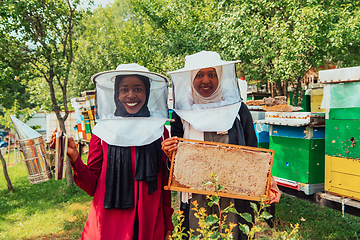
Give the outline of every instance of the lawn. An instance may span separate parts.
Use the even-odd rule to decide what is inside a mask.
[[[46,182],[39,184],[30,185],[27,176],[24,162],[15,163],[11,158],[8,168],[9,175],[15,192],[8,193],[6,182],[2,171],[0,171],[0,239],[79,239],[89,211],[92,198],[76,186],[67,187],[65,180],[56,181],[52,179]],[[276,207],[276,216],[274,220],[275,226],[273,230],[269,231],[267,239],[278,239],[280,232],[290,232],[290,224],[300,223],[300,228],[297,239],[360,239],[360,218],[346,214],[343,219],[341,212],[314,204],[306,201],[283,195],[279,203]],[[174,191],[173,196],[173,202],[174,208],[177,208],[176,194]],[[5,158],[7,162],[6,154]]]

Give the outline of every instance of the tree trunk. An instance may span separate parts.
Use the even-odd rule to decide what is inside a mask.
[[[7,186],[9,191],[12,191],[13,189],[13,187],[7,171],[6,161],[5,160],[0,150],[0,157],[1,163],[2,161],[4,175],[7,182]],[[10,155],[10,152],[9,153]]]
[[[304,90],[303,92],[301,88],[298,92],[298,99],[297,106],[300,107],[302,103],[304,95]]]
[[[275,83],[276,96],[283,96],[283,88],[281,82],[275,82],[274,85]]]
[[[297,80],[296,87],[294,91],[294,93],[292,99],[293,106],[296,106],[300,107],[303,99],[303,94],[301,86],[301,78]],[[297,104],[295,105],[295,99],[297,99]]]
[[[60,130],[66,133],[65,122],[66,119],[68,115],[68,111],[67,110],[64,117],[61,116],[60,110],[57,103],[55,96],[55,92],[54,87],[52,82],[53,78],[52,76],[49,81],[48,79],[48,83],[50,90],[50,94],[54,109],[60,128]],[[66,154],[66,160],[65,158],[66,164],[66,170],[65,168],[66,174],[67,186],[69,187],[73,185],[72,170],[70,163],[70,159],[69,159]],[[68,104],[66,103],[68,102],[64,102],[64,105]]]

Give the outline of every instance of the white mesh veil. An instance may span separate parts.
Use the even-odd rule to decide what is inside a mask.
[[[202,51],[202,52],[192,55],[186,57],[185,63],[185,67],[176,71],[170,72],[172,83],[173,91],[174,111],[183,119],[191,124],[197,131],[207,131],[211,132],[218,131],[226,131],[231,128],[237,115],[241,105],[240,91],[238,85],[238,80],[236,76],[235,65],[235,61],[230,62],[222,61],[217,53],[213,52],[208,52]],[[203,104],[194,104],[191,92],[191,86],[193,83],[193,79],[191,79],[191,71],[203,69],[209,67],[213,67],[218,70],[220,66],[222,70],[222,75],[217,75],[222,89],[223,100],[215,103]]]
[[[150,72],[146,68],[136,64],[123,64],[118,66],[116,70],[98,73],[92,76],[92,80],[96,87],[96,105],[97,123],[93,129],[93,133],[109,144],[119,146],[142,146],[150,143],[162,136],[164,128],[164,123],[168,120],[167,93],[168,79],[162,75]],[[150,84],[149,93],[147,103],[147,108],[150,113],[150,117],[129,117],[115,116],[116,107],[115,100],[115,80],[117,76],[134,76],[138,75],[148,77]]]

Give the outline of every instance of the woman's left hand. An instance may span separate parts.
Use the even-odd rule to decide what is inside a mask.
[[[275,181],[273,177],[271,177],[271,183],[269,191],[269,195],[267,196],[269,196],[270,204],[274,203],[278,203],[280,199],[281,195],[281,191],[279,189],[276,182]]]
[[[168,232],[167,230],[165,236],[164,240],[172,240],[172,232],[170,229]]]

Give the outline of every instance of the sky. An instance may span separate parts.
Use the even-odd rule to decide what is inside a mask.
[[[106,6],[107,4],[112,3],[115,1],[113,0],[94,0],[95,5],[100,5],[101,3],[102,6]],[[85,0],[84,0],[84,2],[88,2]]]

